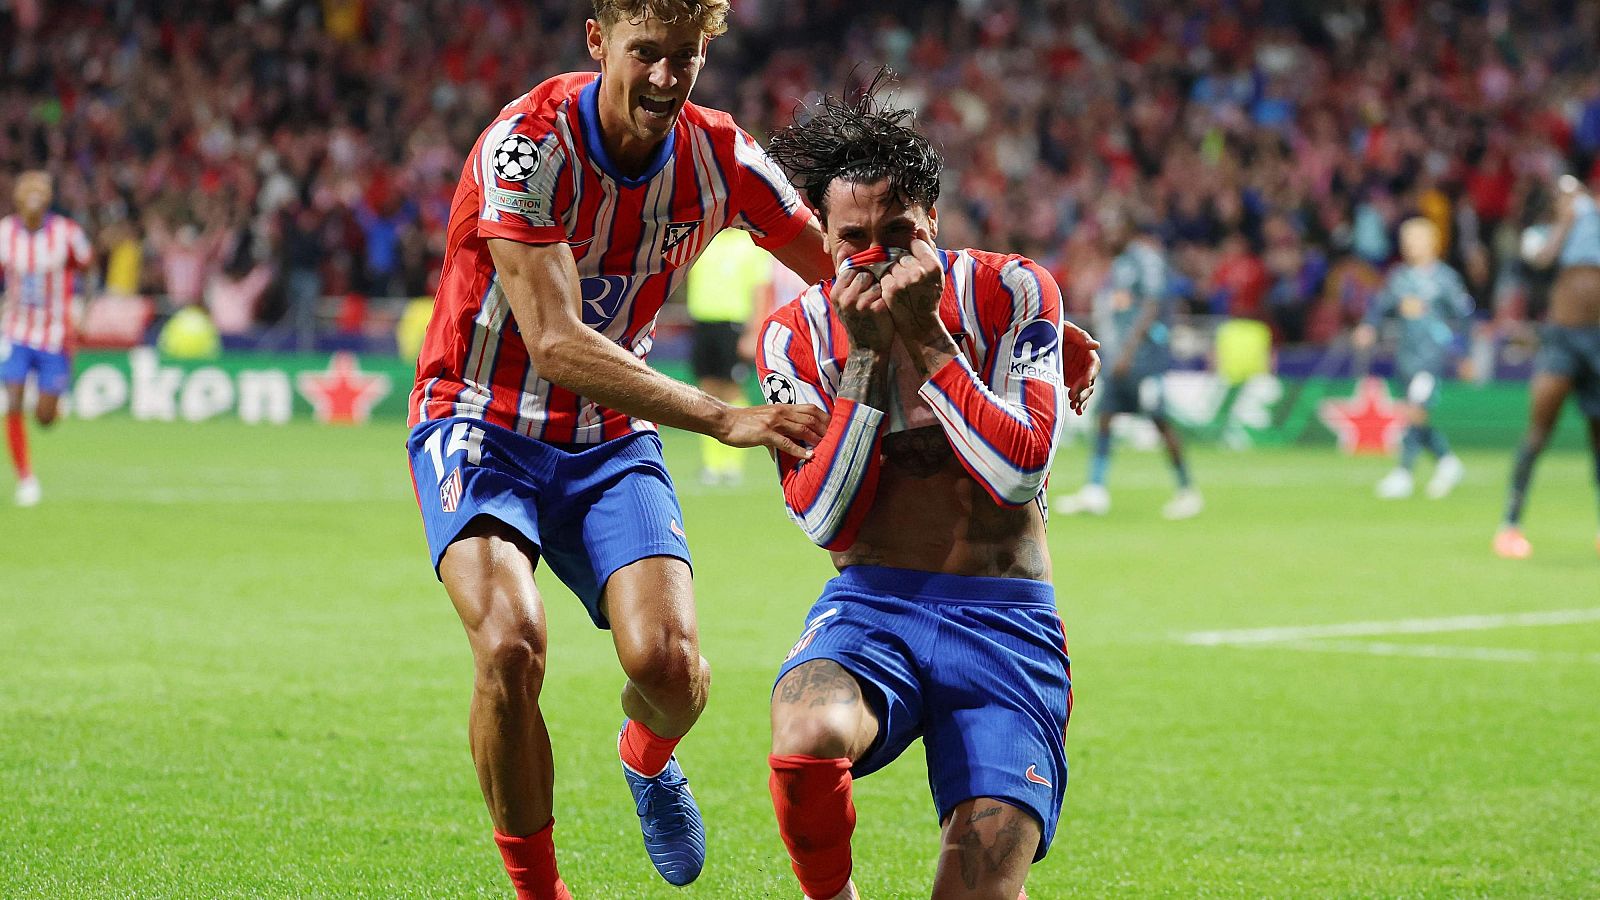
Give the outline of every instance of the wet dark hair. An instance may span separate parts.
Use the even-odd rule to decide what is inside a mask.
[[[881,68],[852,101],[830,95],[800,111],[796,122],[778,131],[769,142],[769,155],[787,171],[795,185],[825,220],[828,214],[823,201],[829,186],[838,178],[855,184],[871,184],[887,179],[891,196],[907,207],[918,205],[930,210],[939,197],[943,159],[928,138],[911,128],[912,111],[890,107],[875,96],[879,89],[893,80],[893,72]]]

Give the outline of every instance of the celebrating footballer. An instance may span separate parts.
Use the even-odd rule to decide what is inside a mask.
[[[1044,857],[1054,836],[1067,780],[1064,737],[1071,706],[1070,664],[1051,581],[1043,496],[1066,408],[1081,412],[1098,370],[1097,343],[1062,317],[1060,293],[1048,271],[1021,255],[936,248],[941,159],[929,140],[909,126],[909,112],[888,107],[874,96],[882,76],[854,102],[828,98],[774,137],[769,148],[818,211],[836,273],[773,314],[764,328],[758,362],[768,398],[827,409],[828,429],[809,459],[780,451],[778,466],[789,514],[811,540],[830,551],[838,573],[806,616],[799,640],[780,670],[772,698],[771,793],[779,828],[801,888],[808,898],[854,898],[852,781],[885,767],[922,737],[942,842],[932,896],[1011,900],[1021,895],[1029,864]]]

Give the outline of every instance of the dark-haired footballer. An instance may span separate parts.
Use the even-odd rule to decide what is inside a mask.
[[[768,401],[813,404],[830,412],[829,428],[809,460],[778,454],[788,513],[814,542],[828,549],[841,575],[828,582],[780,672],[772,699],[771,796],[795,873],[807,898],[852,897],[852,780],[885,767],[921,736],[943,839],[933,897],[1017,898],[1031,863],[1044,856],[1055,829],[1068,776],[1063,742],[1071,705],[1070,663],[1051,585],[1042,492],[1057,447],[1063,406],[1080,412],[1098,371],[1097,342],[1062,318],[1059,289],[1044,268],[1018,255],[935,248],[941,158],[927,139],[908,126],[909,113],[879,105],[871,88],[855,103],[826,98],[804,121],[778,133],[769,148],[820,214],[837,273],[775,312],[764,326],[758,363]]]

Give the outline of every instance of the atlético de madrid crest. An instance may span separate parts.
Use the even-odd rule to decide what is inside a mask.
[[[698,221],[670,223],[666,225],[662,243],[662,252],[667,261],[674,266],[684,266],[699,250],[699,240],[691,240],[703,222]]]

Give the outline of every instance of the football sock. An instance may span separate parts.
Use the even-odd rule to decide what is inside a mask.
[[[1178,488],[1182,490],[1188,489],[1191,485],[1191,481],[1185,458],[1181,454],[1173,457],[1171,461]]]
[[[619,739],[619,754],[624,764],[636,773],[648,777],[659,775],[666,767],[681,738],[662,738],[640,723],[630,719],[626,723]]]
[[[1431,426],[1421,426],[1421,434],[1424,447],[1437,458],[1442,458],[1450,454],[1450,445],[1440,430]]]
[[[20,410],[12,410],[7,415],[7,436],[11,457],[17,478],[21,480],[31,476],[31,469],[29,461],[25,420]]]
[[[1506,524],[1515,526],[1520,523],[1527,492],[1536,460],[1543,447],[1543,443],[1530,440],[1524,442],[1518,450],[1513,470],[1511,486],[1504,520]]]
[[[1089,483],[1098,486],[1105,486],[1109,466],[1112,436],[1109,432],[1097,432],[1089,477]]]
[[[769,762],[772,772],[769,785],[781,836],[788,850],[793,870],[805,895],[815,898],[831,898],[843,890],[851,877],[852,863],[850,842],[856,818],[851,791],[851,761],[846,758],[823,759],[804,755],[770,755]]]
[[[1407,427],[1402,437],[1399,467],[1409,472],[1413,469],[1416,459],[1422,448],[1423,443],[1422,430],[1419,426],[1412,425]]]
[[[505,868],[515,891],[516,900],[572,900],[572,896],[560,877],[557,868],[553,838],[554,819],[534,834],[523,837],[514,837],[495,832],[494,839],[501,853]]]

